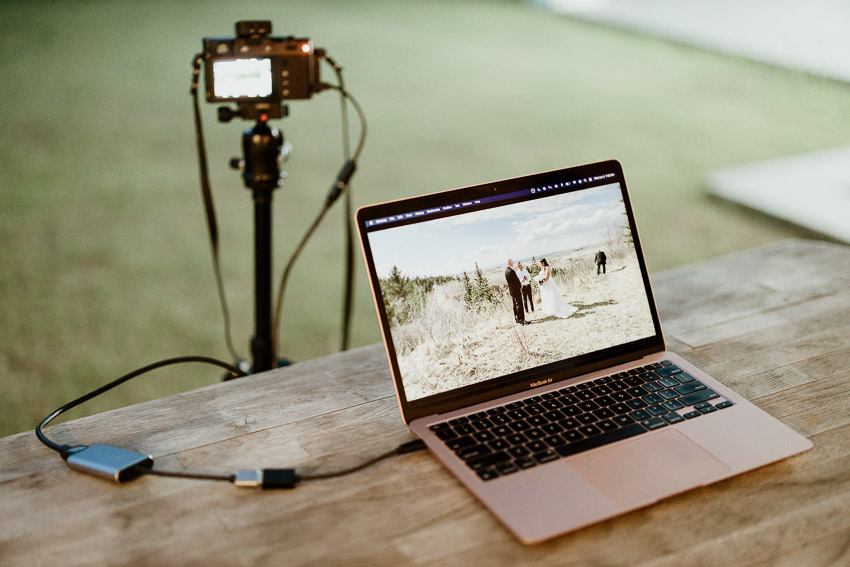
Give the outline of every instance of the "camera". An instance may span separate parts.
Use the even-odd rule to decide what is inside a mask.
[[[240,21],[235,24],[236,37],[203,39],[203,56],[205,64],[206,94],[208,102],[235,102],[240,109],[235,114],[246,119],[255,119],[262,115],[272,118],[281,118],[283,114],[283,100],[307,99],[320,90],[319,77],[319,62],[324,50],[315,50],[310,38],[296,37],[271,37],[271,21]]]

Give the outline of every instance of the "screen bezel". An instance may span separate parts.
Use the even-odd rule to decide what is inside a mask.
[[[633,360],[665,349],[659,318],[621,165],[616,159],[545,172],[363,207],[358,210],[356,217],[361,243],[392,376],[394,381],[403,419],[407,423],[419,417],[451,411],[473,404],[532,389],[544,383],[551,384]],[[576,357],[567,361],[556,362],[414,400],[407,399],[396,355],[368,237],[369,232],[386,229],[375,225],[367,226],[367,221],[395,216],[417,210],[434,209],[460,202],[502,195],[563,182],[601,178],[561,192],[566,193],[614,183],[620,186],[647,297],[655,332],[653,336]],[[527,200],[548,197],[541,193],[537,196],[510,199],[495,205],[483,206],[476,210]],[[429,220],[465,213],[461,210],[448,210],[428,216]],[[398,222],[394,226],[424,221],[414,218]]]

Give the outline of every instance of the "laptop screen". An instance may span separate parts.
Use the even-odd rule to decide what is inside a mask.
[[[361,209],[358,218],[375,295],[400,395],[409,403],[518,377],[549,383],[546,374],[581,365],[598,355],[660,336],[625,186],[617,162],[602,162],[614,165],[588,173],[586,169],[574,168]]]

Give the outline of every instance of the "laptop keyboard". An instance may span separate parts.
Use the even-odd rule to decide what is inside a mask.
[[[668,360],[582,383],[432,425],[430,429],[483,480],[490,480],[604,445],[730,407],[732,403]]]

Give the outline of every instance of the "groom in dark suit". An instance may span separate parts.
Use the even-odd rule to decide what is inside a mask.
[[[516,322],[522,325],[527,325],[524,315],[524,309],[522,303],[521,283],[516,273],[513,268],[513,260],[508,258],[508,266],[505,270],[505,275],[513,305],[513,309]]]

